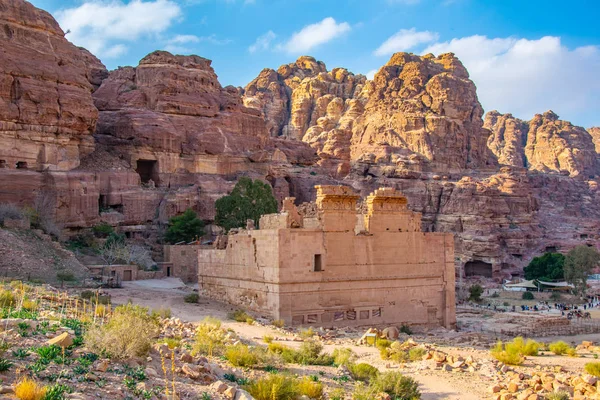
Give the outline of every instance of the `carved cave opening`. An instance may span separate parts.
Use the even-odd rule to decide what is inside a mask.
[[[159,184],[158,161],[156,160],[150,160],[139,159],[137,162],[137,166],[136,171],[140,177],[142,183],[147,184],[151,180],[157,185]]]
[[[480,276],[487,277],[491,278],[493,276],[492,269],[492,264],[483,261],[477,260],[473,260],[475,261],[470,261],[465,264],[465,276],[469,277],[472,276]]]
[[[0,168],[7,168],[7,165],[6,160],[0,160]]]
[[[28,167],[27,162],[23,161],[18,161],[16,164],[16,168],[19,169],[27,169]]]

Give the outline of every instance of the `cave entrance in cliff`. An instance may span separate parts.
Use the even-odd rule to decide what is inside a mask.
[[[152,180],[157,186],[159,183],[158,164],[158,160],[152,160],[139,159],[137,162],[137,166],[136,171],[140,177],[143,184],[148,184]]]
[[[476,276],[481,276],[485,277],[492,278],[493,274],[492,269],[492,264],[478,260],[470,261],[465,264],[465,277]]]
[[[28,167],[27,162],[23,161],[18,161],[16,164],[16,168],[19,169],[27,169]]]

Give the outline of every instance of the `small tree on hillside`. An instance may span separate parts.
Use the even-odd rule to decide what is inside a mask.
[[[253,180],[246,177],[242,177],[235,186],[231,194],[218,199],[215,204],[216,212],[215,223],[228,231],[233,228],[244,227],[248,219],[252,219],[257,227],[261,216],[277,212],[277,202],[272,192],[270,185],[259,180]]]
[[[480,284],[475,284],[469,287],[469,300],[477,302],[481,301],[481,296],[483,293],[483,288]]]
[[[587,278],[600,261],[600,253],[594,248],[583,245],[576,247],[569,252],[565,258],[564,271],[565,280],[575,286],[575,291],[579,294],[585,294],[587,286]]]
[[[169,226],[165,234],[164,238],[167,243],[175,244],[181,242],[190,242],[203,235],[204,233],[204,222],[198,218],[195,212],[191,209],[187,209],[182,215],[172,217],[169,222]]]
[[[536,279],[545,281],[560,280],[564,279],[564,265],[565,255],[558,253],[545,253],[543,256],[535,257],[524,269],[525,278],[529,280]]]

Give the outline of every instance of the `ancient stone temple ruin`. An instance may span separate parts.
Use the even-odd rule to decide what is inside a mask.
[[[454,327],[455,323],[455,282],[453,234],[421,232],[421,215],[407,209],[407,198],[393,188],[378,189],[366,198],[366,214],[359,214],[356,207],[359,197],[347,186],[317,186],[317,216],[309,218],[299,215],[292,198],[285,198],[281,213],[266,215],[260,219],[259,229],[242,230],[229,235],[225,249],[203,249],[198,251],[199,285],[209,296],[257,311],[294,325],[312,324],[326,326],[401,324]]]

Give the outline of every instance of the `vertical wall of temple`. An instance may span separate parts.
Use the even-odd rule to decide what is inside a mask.
[[[454,252],[453,235],[445,233],[425,233],[420,231],[420,214],[408,211],[406,198],[394,189],[387,188],[376,190],[367,199],[367,213],[359,216],[356,210],[359,197],[347,186],[317,186],[317,218],[301,218],[293,204],[293,199],[285,199],[281,213],[262,216],[259,230],[245,230],[229,236],[229,244],[225,250],[200,250],[199,255],[199,282],[208,295],[261,312],[290,324],[317,324],[325,326],[368,325],[385,324],[440,325],[448,327],[455,326],[454,285]]]

